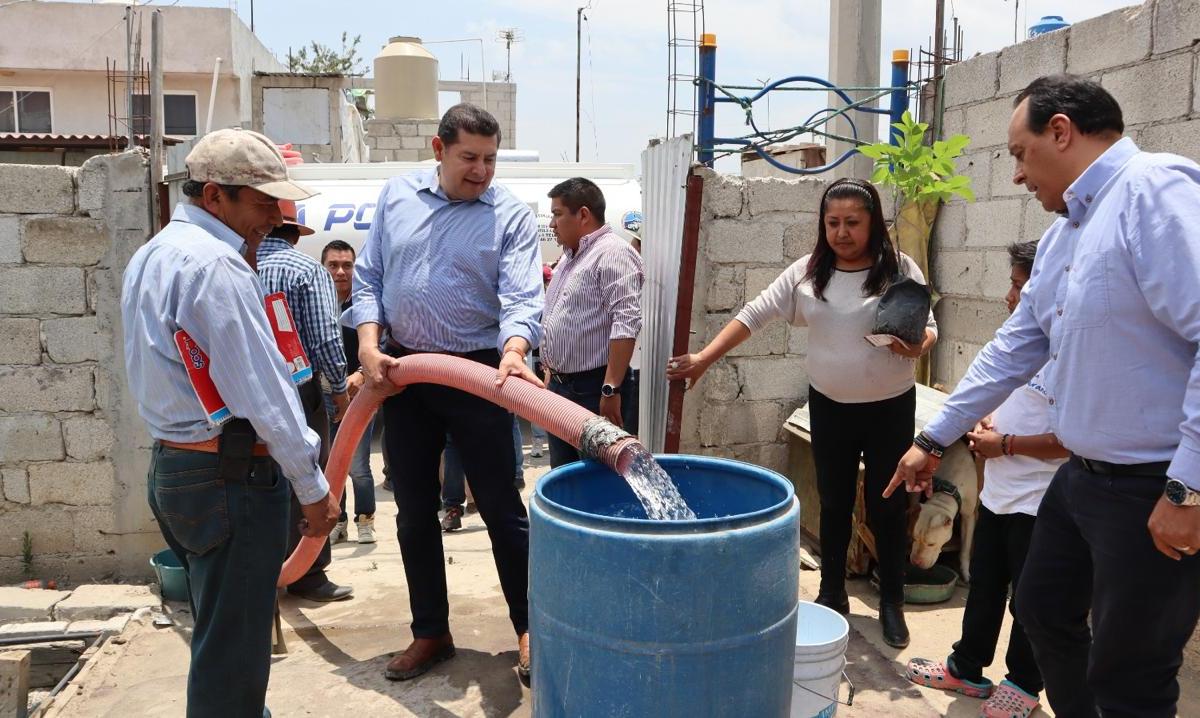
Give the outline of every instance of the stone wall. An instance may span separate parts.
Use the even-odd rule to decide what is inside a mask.
[[[956,200],[943,207],[935,229],[933,277],[943,298],[936,309],[941,338],[935,350],[935,380],[951,388],[1008,315],[1001,300],[1007,290],[1009,269],[1005,248],[1010,242],[1038,239],[1054,220],[1023,187],[1012,184],[1013,162],[1006,149],[1006,133],[1014,99],[1023,87],[1038,76],[1065,71],[1097,79],[1122,105],[1128,134],[1145,150],[1174,152],[1200,161],[1200,52],[1200,4],[1192,0],[1150,0],[1144,4],[1119,10],[952,66],[946,72],[945,133],[966,133],[972,141],[958,169],[972,177],[977,200],[974,204]]]
[[[411,162],[422,161],[435,158],[430,140],[438,134],[439,118],[414,119],[383,119],[377,118],[366,121],[367,142],[370,162],[407,161]]]
[[[147,556],[162,543],[144,499],[148,439],[126,387],[119,313],[120,276],[130,256],[149,236],[147,160],[143,151],[93,157],[80,168],[0,165],[0,490],[0,583],[21,578],[24,536],[31,539],[33,573],[40,577],[96,578],[147,573]]]

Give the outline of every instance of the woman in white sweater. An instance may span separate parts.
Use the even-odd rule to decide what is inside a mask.
[[[907,551],[906,498],[900,493],[882,497],[896,463],[911,444],[914,433],[915,396],[914,361],[931,349],[938,335],[931,311],[922,343],[912,346],[895,343],[876,348],[863,338],[871,333],[880,297],[899,274],[924,283],[924,278],[912,259],[897,252],[888,235],[877,190],[868,182],[846,178],[829,185],[822,199],[815,250],[789,267],[698,353],[673,357],[668,366],[670,379],[690,379],[692,386],[712,364],[775,318],[809,328],[807,363],[812,443],[820,499],[821,585],[816,602],[845,614],[850,610],[844,581],[859,461],[865,465],[865,495],[868,523],[876,539],[881,589],[880,618],[884,640],[891,646],[905,647],[910,639],[903,613],[903,587]]]

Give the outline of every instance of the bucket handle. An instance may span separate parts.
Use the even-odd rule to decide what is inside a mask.
[[[849,685],[848,695],[845,702],[837,700],[836,698],[830,697],[817,692],[797,681],[793,679],[794,685],[804,690],[825,700],[849,707],[853,705],[853,700],[855,692],[855,688],[852,682],[843,670],[842,679]]]

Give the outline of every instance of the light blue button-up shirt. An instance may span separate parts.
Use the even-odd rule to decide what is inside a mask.
[[[504,188],[492,185],[475,201],[453,201],[445,197],[436,168],[390,179],[381,191],[371,228],[353,271],[353,326],[374,322],[386,328],[393,340],[408,348],[423,351],[469,352],[494,347],[501,351],[508,338],[520,336],[536,347],[541,335],[540,319],[544,303],[540,254],[533,211]]]
[[[200,207],[181,202],[165,228],[135,253],[123,275],[122,314],[126,363],[130,387],[152,438],[187,443],[203,441],[221,434],[221,428],[210,423],[192,387],[173,337],[182,328],[210,358],[210,377],[233,416],[248,419],[292,485],[302,505],[322,500],[329,488],[318,463],[319,437],[309,429],[294,385],[274,339],[265,313],[262,286],[240,253],[245,242],[239,235]]]
[[[1126,137],[1109,148],[1064,193],[1068,211],[1044,235],[1018,308],[976,358],[944,408],[925,430],[937,443],[948,444],[968,430],[1045,364],[1053,429],[1065,447],[1081,457],[1123,464],[1171,461],[1167,474],[1200,491],[1200,165],[1178,155],[1143,153]]]

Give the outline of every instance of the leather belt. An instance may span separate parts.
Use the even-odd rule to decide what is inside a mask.
[[[1084,458],[1076,455],[1075,457],[1086,470],[1092,473],[1103,475],[1109,475],[1165,478],[1170,462],[1157,462],[1125,465]]]
[[[570,373],[559,372],[551,368],[548,368],[553,379],[561,383],[570,383],[578,379],[590,378],[593,379],[598,378],[602,379],[607,371],[607,366],[602,366],[594,369]]]
[[[165,440],[159,440],[160,444],[166,447],[183,450],[215,454],[219,453],[219,437],[214,437],[205,441],[188,443]],[[260,443],[256,443],[253,448],[253,455],[257,457],[270,457],[267,445]]]

